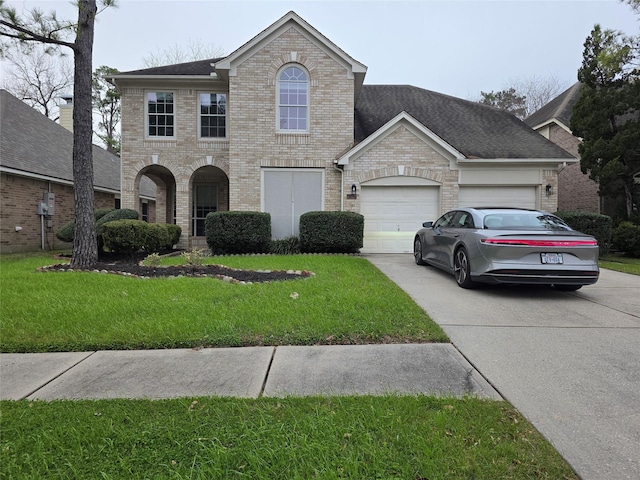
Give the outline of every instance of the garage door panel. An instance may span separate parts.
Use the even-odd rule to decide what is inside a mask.
[[[459,190],[459,207],[477,207],[481,206],[510,207],[528,208],[533,209],[537,208],[537,188],[534,186],[461,186]]]
[[[377,186],[367,187],[363,185],[361,192],[361,213],[365,216],[363,247],[362,251],[366,253],[412,253],[414,233],[421,227],[422,222],[435,219],[439,213],[439,186]]]

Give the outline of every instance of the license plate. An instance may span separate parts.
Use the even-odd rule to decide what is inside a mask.
[[[544,264],[563,264],[563,257],[561,253],[541,253],[541,263]]]

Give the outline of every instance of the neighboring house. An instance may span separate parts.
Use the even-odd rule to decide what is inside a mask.
[[[290,12],[226,57],[121,73],[109,78],[122,93],[122,207],[135,208],[141,179],[149,176],[157,185],[157,221],[177,223],[182,229],[181,247],[205,246],[204,219],[209,212],[233,210],[270,212],[274,239],[298,234],[299,215],[314,210],[348,210],[365,215],[364,252],[411,252],[413,236],[424,221],[435,220],[442,212],[464,205],[520,206],[555,211],[557,204],[557,166],[578,161],[507,112],[408,85],[364,85],[367,68],[341,49],[295,13]]]
[[[74,204],[72,161],[73,134],[4,90],[0,91],[0,252],[5,253],[43,249],[65,248],[69,245],[59,241],[54,232],[73,218]],[[113,208],[118,206],[120,189],[120,159],[95,145],[93,149],[94,167],[94,191],[96,208]],[[39,205],[46,199],[54,206],[52,215],[40,215]],[[153,221],[153,190],[143,184],[143,190],[148,196],[141,201],[151,205],[150,212]],[[61,106],[61,116],[72,111]],[[143,211],[140,203],[136,209]]]
[[[579,160],[578,147],[581,140],[573,135],[569,125],[573,107],[580,97],[580,85],[579,81],[523,121],[533,129],[564,149]],[[598,191],[598,183],[590,179],[588,175],[581,172],[579,163],[573,163],[561,168],[558,174],[558,210],[567,211],[580,211],[600,213],[601,209],[601,201]]]

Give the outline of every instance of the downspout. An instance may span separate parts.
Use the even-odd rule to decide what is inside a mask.
[[[340,180],[341,184],[340,193],[340,211],[344,211],[344,178],[343,180],[344,174],[344,170],[338,167],[336,163],[334,161],[333,168],[336,170],[340,172],[341,176]]]

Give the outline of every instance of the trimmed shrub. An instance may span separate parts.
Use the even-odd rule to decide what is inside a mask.
[[[233,211],[229,212],[217,212],[209,213],[205,220],[205,232],[207,243],[212,253],[216,255],[221,254],[264,253],[269,252],[271,236],[271,218],[269,213],[261,212],[248,212]]]
[[[105,224],[112,221],[128,219],[133,220],[137,220],[139,217],[137,210],[127,209],[115,209],[108,213],[107,213],[97,220],[96,223],[97,232],[98,236],[102,235],[103,229]]]
[[[181,227],[175,224],[166,224],[167,229],[169,236],[169,243],[168,248],[170,249],[179,242],[181,235]]]
[[[95,217],[96,221],[100,220],[103,216],[116,210],[115,208],[101,208],[103,209],[99,209],[95,210]]]
[[[317,253],[357,253],[363,244],[364,216],[353,212],[329,211],[317,211],[304,213],[300,218],[300,247],[302,252]]]
[[[55,236],[61,241],[66,242],[73,242],[74,226],[75,223],[74,220],[71,220],[55,232]]]
[[[613,230],[612,241],[617,250],[621,251],[628,255],[635,257],[640,257],[640,225],[636,225],[631,222],[627,221],[621,223]]]
[[[300,253],[300,242],[298,237],[292,236],[282,239],[272,240],[270,246],[270,253],[282,255],[291,255]]]
[[[600,249],[600,253],[604,254],[609,252],[611,243],[612,227],[612,219],[605,215],[586,212],[557,212],[554,214],[562,219],[573,229],[592,236],[597,239]]]
[[[145,252],[150,253],[158,253],[171,248],[169,245],[170,241],[170,236],[166,224],[147,224],[146,235],[143,245]]]
[[[146,239],[149,224],[140,220],[124,219],[126,220],[116,220],[105,223],[102,227],[102,236],[105,246],[115,253],[126,253],[133,254],[143,247]]]
[[[73,219],[56,231],[55,234],[58,239],[64,242],[72,242],[73,240],[74,224],[75,220]],[[113,208],[103,208],[101,209],[97,209],[94,214],[95,216],[96,222],[100,219],[105,215],[111,212],[117,210]]]

